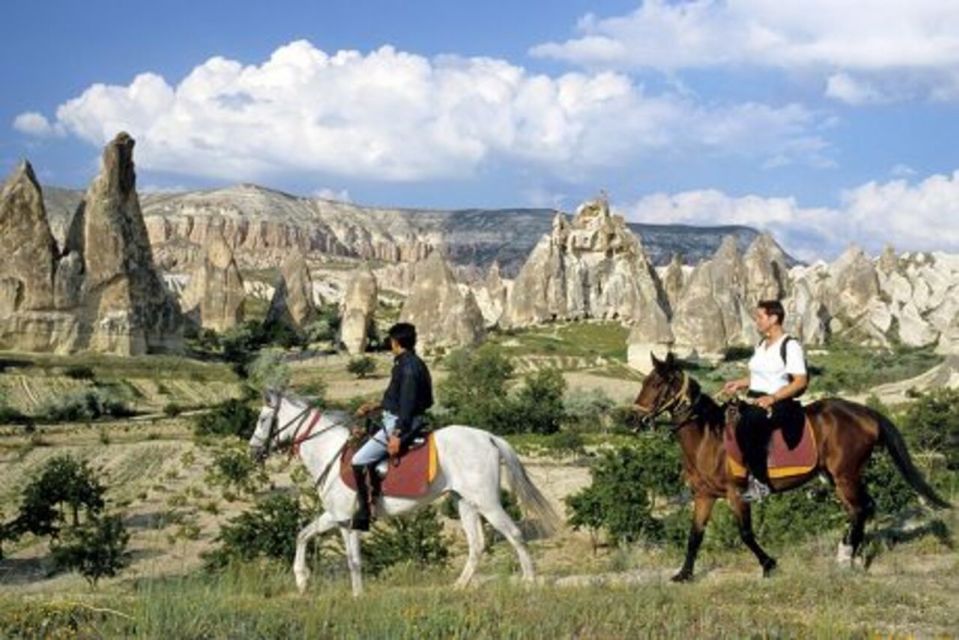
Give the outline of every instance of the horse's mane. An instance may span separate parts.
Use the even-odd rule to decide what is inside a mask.
[[[693,416],[703,427],[713,434],[722,437],[725,423],[725,404],[721,405],[716,402],[710,395],[702,391],[702,387],[696,379],[690,376],[690,394],[697,398],[693,405],[695,409]]]

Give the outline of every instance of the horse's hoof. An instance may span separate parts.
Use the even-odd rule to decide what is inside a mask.
[[[681,571],[671,577],[671,581],[675,583],[683,583],[691,581],[693,576],[691,572]]]
[[[773,574],[777,567],[777,563],[775,559],[771,558],[766,562],[762,564],[763,571],[763,577],[766,578],[770,577]]]

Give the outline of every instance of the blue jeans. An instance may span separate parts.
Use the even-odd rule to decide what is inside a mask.
[[[382,417],[383,427],[374,433],[354,455],[352,461],[352,466],[364,466],[376,464],[388,456],[388,452],[387,448],[389,436],[395,426],[398,419],[396,415],[386,411],[382,411]]]

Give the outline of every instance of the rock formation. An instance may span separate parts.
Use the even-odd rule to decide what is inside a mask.
[[[181,305],[188,318],[201,327],[219,332],[225,331],[242,322],[244,317],[245,286],[231,249],[222,236],[216,236],[207,244],[204,258],[196,264],[188,284],[181,297]]]
[[[474,296],[483,316],[486,328],[492,328],[499,323],[507,304],[510,288],[512,283],[502,278],[498,262],[494,262],[484,280],[472,288]]]
[[[265,322],[269,324],[280,324],[292,330],[299,335],[303,335],[307,326],[317,318],[317,312],[313,293],[314,289],[305,255],[295,248],[288,256],[282,265]]]
[[[369,331],[377,305],[378,295],[378,289],[377,282],[368,264],[363,264],[354,273],[347,286],[344,298],[341,307],[341,334],[340,339],[347,351],[352,355],[364,353],[368,344]]]
[[[484,337],[484,319],[472,293],[465,285],[461,289],[448,265],[439,252],[435,252],[426,259],[417,263],[413,287],[400,312],[400,320],[414,324],[417,328],[419,349],[423,352],[479,343]]]
[[[58,251],[47,222],[40,191],[29,165],[21,165],[4,187],[0,215],[6,250],[0,266],[0,343],[8,348],[66,353],[85,349],[131,356],[156,351],[176,351],[182,347],[182,318],[178,306],[168,293],[154,265],[136,190],[133,157],[134,140],[122,132],[104,150],[100,175],[92,183],[68,228],[63,255]]]
[[[554,320],[615,319],[632,324],[654,316],[657,322],[666,317],[665,296],[655,270],[646,258],[640,240],[628,230],[621,216],[611,215],[605,199],[581,205],[574,218],[568,222],[562,213],[555,216],[552,233],[543,237],[536,246],[514,282],[501,322],[506,327],[518,327]]]

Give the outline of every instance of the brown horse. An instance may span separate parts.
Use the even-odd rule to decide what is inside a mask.
[[[654,369],[646,378],[633,406],[646,425],[658,415],[669,412],[682,449],[685,477],[694,494],[694,512],[684,564],[672,580],[683,581],[691,579],[697,553],[715,501],[721,497],[727,500],[737,521],[741,538],[761,564],[764,576],[769,576],[777,562],[759,546],[752,531],[750,507],[739,495],[746,481],[727,472],[723,432],[725,424],[724,409],[702,391],[699,384],[679,367],[670,353],[663,362],[653,357]],[[863,483],[863,473],[876,444],[884,445],[904,479],[935,507],[950,508],[950,504],[936,494],[913,463],[900,433],[888,418],[865,406],[836,398],[828,398],[811,403],[804,409],[818,442],[818,465],[804,475],[771,480],[774,491],[794,489],[821,473],[833,483],[837,494],[848,515],[849,527],[840,545],[837,560],[851,562],[860,549],[866,520],[873,514],[874,504]]]

